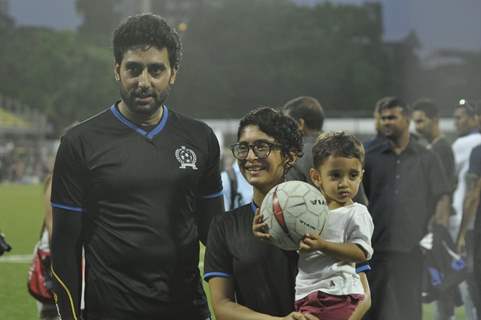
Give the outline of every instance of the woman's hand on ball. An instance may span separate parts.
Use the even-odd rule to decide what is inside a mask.
[[[253,220],[252,229],[254,236],[259,239],[264,240],[268,240],[271,238],[271,234],[268,233],[268,227],[266,222],[264,222],[263,217],[260,213],[260,209],[257,209]]]

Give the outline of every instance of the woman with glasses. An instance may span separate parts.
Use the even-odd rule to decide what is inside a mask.
[[[205,278],[209,284],[214,312],[218,320],[253,319],[300,319],[305,320],[318,319],[310,315],[293,312],[294,306],[294,283],[297,270],[297,253],[283,251],[254,237],[252,230],[252,222],[257,209],[270,189],[283,181],[287,171],[301,154],[302,146],[302,137],[295,121],[273,109],[264,107],[250,112],[240,121],[236,142],[231,148],[233,155],[238,161],[241,172],[254,189],[252,202],[236,209],[229,214],[219,216],[211,223],[205,260]]]

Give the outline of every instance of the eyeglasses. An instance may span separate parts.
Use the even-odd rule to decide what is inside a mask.
[[[242,142],[231,145],[231,150],[234,157],[239,160],[245,160],[248,156],[250,148],[254,152],[255,156],[260,159],[264,159],[268,157],[271,151],[276,148],[281,148],[281,145],[279,144],[268,142],[269,141],[257,140],[253,144],[249,144],[246,142]]]

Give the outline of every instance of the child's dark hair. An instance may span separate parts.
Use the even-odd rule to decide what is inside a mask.
[[[283,114],[279,111],[269,107],[259,107],[249,112],[241,119],[238,130],[237,137],[238,141],[244,128],[250,125],[255,125],[263,132],[272,137],[282,146],[281,151],[284,156],[289,156],[290,152],[294,152],[298,156],[302,156],[302,149],[303,145],[302,140],[302,134],[299,129],[297,123],[290,117]]]
[[[356,158],[364,165],[365,152],[364,147],[357,138],[344,132],[332,132],[330,133],[325,133],[320,135],[317,140],[312,149],[313,156],[314,168],[318,168],[323,164],[325,160],[331,156],[351,158]]]
[[[126,51],[137,48],[145,48],[154,47],[158,49],[166,48],[168,52],[170,65],[172,69],[178,70],[180,66],[182,54],[182,47],[179,36],[175,30],[160,16],[153,14],[140,14],[130,17],[118,26],[113,35],[113,49],[116,64],[120,64]]]

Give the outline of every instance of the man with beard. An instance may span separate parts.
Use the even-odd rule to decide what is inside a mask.
[[[219,170],[219,146],[213,131],[203,123],[178,114],[164,104],[179,69],[182,50],[178,35],[161,17],[150,14],[131,16],[114,31],[113,46],[115,59],[114,74],[119,84],[121,99],[104,111],[70,129],[62,139],[54,169],[52,191],[53,223],[52,245],[54,288],[58,309],[62,319],[80,319],[82,247],[85,254],[85,311],[82,316],[87,320],[158,319],[209,319],[210,315],[198,272],[199,240],[205,242],[210,221],[215,214],[223,212],[222,194]]]
[[[407,105],[397,98],[391,97],[383,100],[379,107],[381,119],[380,129],[385,141],[367,146],[364,179],[365,191],[369,201],[368,209],[372,216],[375,226],[372,241],[375,250],[371,261],[372,271],[367,275],[372,289],[372,306],[368,315],[369,320],[400,319],[421,320],[421,291],[422,257],[418,243],[427,231],[427,225],[434,212],[436,221],[444,220],[449,212],[449,196],[450,188],[438,158],[432,151],[426,149],[411,138],[409,133],[410,113]]]

